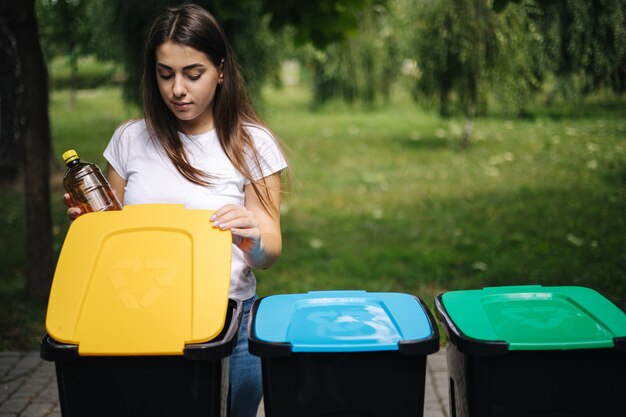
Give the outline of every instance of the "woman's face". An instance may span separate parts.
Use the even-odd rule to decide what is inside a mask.
[[[214,128],[213,107],[215,93],[220,75],[219,71],[208,58],[206,54],[191,47],[168,41],[159,46],[156,50],[156,73],[159,90],[162,98],[167,106],[179,120],[183,132],[190,135],[208,132]]]

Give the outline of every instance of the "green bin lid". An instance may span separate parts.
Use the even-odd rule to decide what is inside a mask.
[[[614,339],[626,337],[626,314],[615,305],[596,291],[585,287],[565,286],[544,287],[539,285],[530,286],[514,286],[492,287],[476,290],[455,291],[444,293],[441,298],[449,323],[444,324],[457,328],[466,337],[487,343],[504,341],[508,344],[508,350],[538,350],[614,348]]]

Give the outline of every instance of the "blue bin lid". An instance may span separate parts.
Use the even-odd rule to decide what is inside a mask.
[[[255,312],[252,321],[255,338],[262,342],[290,344],[292,352],[342,352],[387,351],[399,350],[399,344],[406,341],[416,341],[436,338],[438,343],[438,332],[433,328],[431,315],[416,297],[407,294],[395,293],[369,293],[365,291],[316,291],[303,294],[289,294],[269,296],[261,299]]]

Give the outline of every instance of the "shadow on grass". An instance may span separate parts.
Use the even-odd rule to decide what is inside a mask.
[[[412,150],[435,150],[460,149],[460,140],[452,139],[448,137],[438,137],[435,135],[428,135],[426,136],[417,138],[413,138],[406,136],[399,136],[391,139],[396,143],[400,144],[402,146]]]
[[[543,106],[532,111],[535,117],[546,117],[554,120],[577,119],[594,119],[613,118],[617,119],[626,117],[626,96],[622,97],[613,97],[600,99],[575,100],[571,102],[564,103],[560,102],[549,106]]]

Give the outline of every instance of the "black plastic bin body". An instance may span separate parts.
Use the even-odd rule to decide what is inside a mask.
[[[182,356],[78,356],[78,346],[59,343],[46,334],[42,340],[41,355],[43,359],[55,362],[62,417],[176,417],[217,417],[226,415],[228,390],[228,357],[236,345],[238,332],[242,317],[242,302],[230,299],[224,329],[216,338],[207,343],[186,345]]]
[[[423,415],[426,361],[425,354],[402,354],[386,352],[367,352],[369,353],[333,354],[293,353],[285,357],[262,358],[265,413],[267,417],[414,417]]]
[[[626,390],[626,338],[618,337],[613,339],[614,346],[610,348],[597,348],[521,350],[511,350],[508,342],[504,340],[485,340],[472,338],[465,334],[451,317],[441,294],[435,300],[436,312],[445,329],[448,338],[447,359],[449,376],[450,417],[593,417],[625,415],[626,405],[624,394]],[[545,295],[540,288],[511,287],[513,292],[526,291]],[[555,286],[544,290],[558,291]],[[613,312],[622,314],[616,307]],[[546,314],[554,313],[546,308]]]
[[[508,352],[504,355],[478,356],[461,352],[452,342],[447,348],[448,368],[450,379],[450,417],[587,417],[620,416],[626,414],[626,353],[608,349],[598,350]]]
[[[258,300],[253,307],[248,329],[250,352],[261,357],[262,364],[265,416],[273,417],[418,417],[423,415],[426,364],[427,355],[439,350],[439,336],[431,314],[421,300],[415,298],[432,331],[427,338],[419,340],[408,340],[399,342],[398,349],[393,351],[309,352],[294,351],[292,343],[275,343],[258,339],[255,330],[259,308],[265,299]],[[341,290],[327,293],[341,296]],[[324,297],[326,292],[319,292],[319,297]]]

